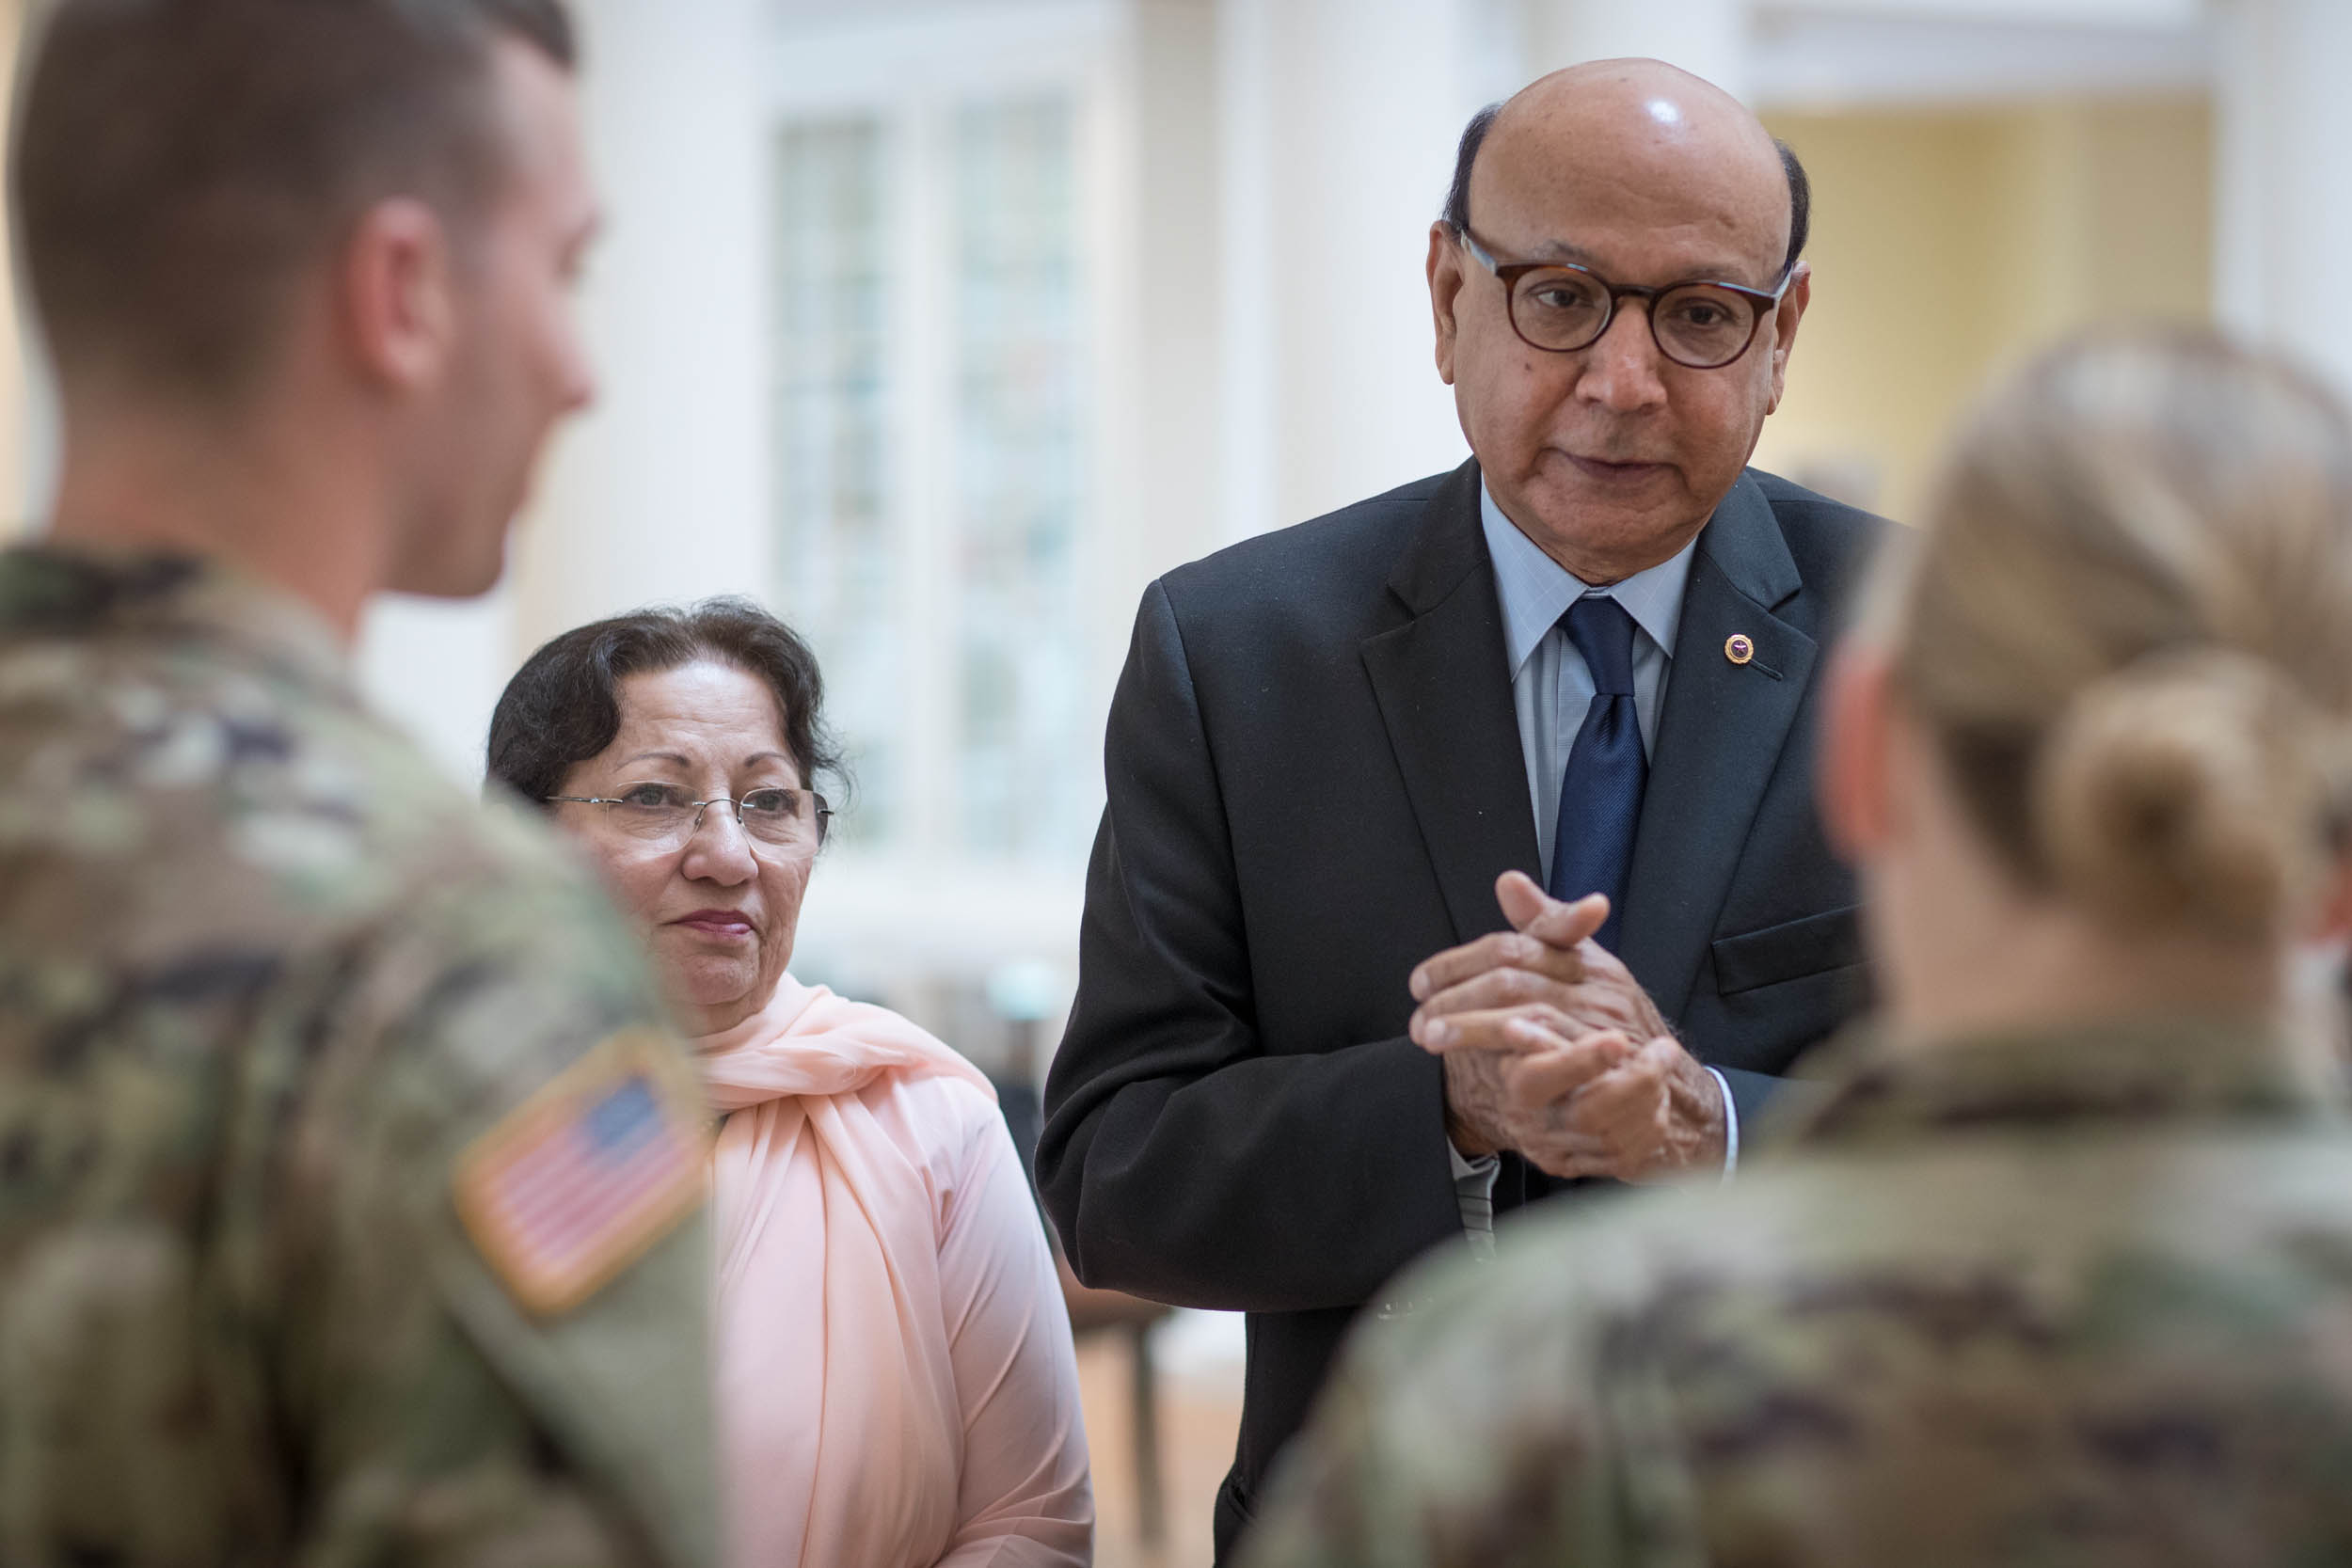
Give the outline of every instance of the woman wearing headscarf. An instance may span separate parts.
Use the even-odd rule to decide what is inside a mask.
[[[910,1568],[1082,1564],[1091,1560],[1092,1500],[1071,1333],[1050,1252],[1020,1164],[986,1078],[950,1049],[897,1014],[796,982],[787,970],[803,899],[832,813],[818,785],[835,764],[821,723],[821,683],[814,656],[785,625],[745,601],[715,600],[687,610],[646,610],[572,630],[533,653],[499,701],[488,745],[490,777],[549,812],[591,854],[622,910],[635,922],[692,1045],[718,1129],[712,1164],[718,1284],[715,1354],[730,1561],[743,1568]]]

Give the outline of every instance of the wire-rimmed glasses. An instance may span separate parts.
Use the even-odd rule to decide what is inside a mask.
[[[754,789],[739,799],[724,797],[698,800],[681,786],[650,783],[628,785],[616,797],[549,796],[545,800],[598,805],[606,821],[617,833],[658,849],[675,849],[685,844],[701,829],[707,807],[723,804],[736,816],[755,852],[784,858],[816,852],[823,844],[833,812],[822,796],[811,790],[784,787]]]
[[[1618,285],[1574,262],[1502,262],[1464,226],[1454,231],[1470,254],[1505,287],[1508,315],[1515,332],[1532,347],[1549,352],[1573,352],[1590,346],[1609,331],[1619,300],[1630,297],[1646,301],[1650,332],[1661,355],[1686,368],[1705,370],[1724,367],[1745,355],[1765,317],[1777,308],[1795,276],[1792,266],[1770,293],[1721,281],[1694,280],[1661,286]]]

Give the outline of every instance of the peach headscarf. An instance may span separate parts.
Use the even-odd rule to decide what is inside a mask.
[[[720,1407],[730,1487],[727,1509],[734,1562],[898,1565],[932,1561],[956,1529],[963,1421],[941,1317],[937,1176],[888,1113],[889,1098],[865,1093],[890,1076],[960,1078],[994,1101],[986,1078],[947,1047],[897,1014],[800,985],[787,975],[764,1010],[732,1029],[695,1042],[712,1107],[729,1115],[714,1148],[714,1215],[719,1247]]]

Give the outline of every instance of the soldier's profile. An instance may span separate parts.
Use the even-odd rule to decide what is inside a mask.
[[[25,1565],[481,1561],[696,1565],[715,1560],[701,1098],[626,931],[538,826],[477,807],[359,700],[348,648],[369,597],[383,589],[464,596],[490,587],[544,436],[593,394],[567,293],[599,220],[574,104],[574,33],[560,0],[58,0],[34,47],[11,171],[19,236],[60,388],[62,478],[43,538],[0,556],[0,1561]]]

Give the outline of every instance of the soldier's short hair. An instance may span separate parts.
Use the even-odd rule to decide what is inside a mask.
[[[331,251],[373,203],[402,193],[431,201],[460,234],[503,173],[492,48],[502,38],[520,40],[567,70],[576,66],[576,39],[564,0],[56,0],[46,13],[23,103],[12,169],[24,256],[42,327],[61,368],[96,360],[158,388],[212,397],[238,390],[273,348],[292,280]]]

